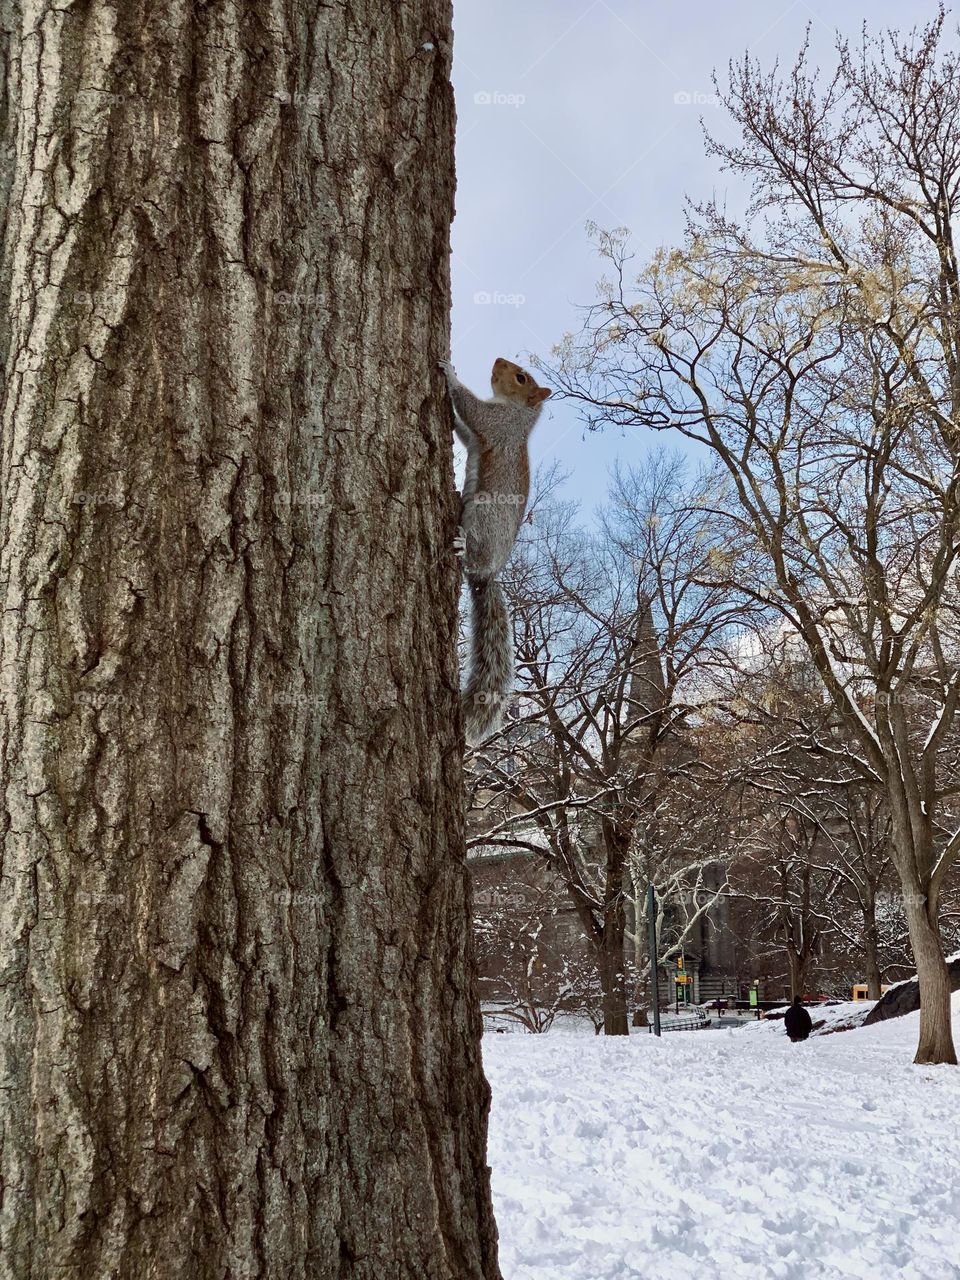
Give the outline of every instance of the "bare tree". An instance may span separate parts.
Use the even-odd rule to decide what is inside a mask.
[[[0,299],[3,370],[0,535],[3,819],[0,848],[0,1269],[8,1276],[493,1279],[499,1276],[485,1152],[486,1105],[469,934],[457,700],[455,524],[448,412],[435,362],[448,351],[448,246],[454,182],[449,0],[337,5],[106,3],[36,6],[3,0]]]
[[[832,930],[831,902],[837,895],[839,878],[832,867],[822,867],[816,856],[817,843],[822,837],[822,828],[814,821],[785,806],[767,811],[756,824],[732,872],[739,896],[755,905],[759,940],[776,942],[786,957],[791,999],[805,996],[815,967],[824,955],[824,936]]]
[[[598,422],[671,428],[711,449],[729,480],[732,526],[763,553],[764,569],[739,578],[740,589],[773,606],[802,640],[857,752],[853,759],[863,778],[884,795],[922,997],[918,1062],[956,1062],[938,907],[946,875],[960,852],[960,830],[948,804],[958,789],[958,757],[948,747],[960,697],[960,615],[957,608],[957,564],[960,553],[960,269],[953,237],[960,201],[960,58],[942,44],[944,14],[906,40],[892,34],[853,49],[840,43],[836,76],[821,86],[802,52],[790,75],[766,74],[748,58],[732,69],[725,102],[743,137],[739,146],[709,145],[730,170],[753,183],[753,201],[743,224],[712,203],[692,210],[683,249],[659,254],[633,286],[623,239],[608,235],[602,245],[615,271],[579,338],[564,343],[555,376]]]
[[[641,650],[649,661],[650,653],[640,636],[642,624],[633,576],[621,559],[602,553],[582,530],[570,530],[570,512],[540,511],[540,530],[526,541],[527,557],[521,554],[505,583],[515,620],[521,712],[471,761],[479,800],[475,843],[527,844],[564,883],[594,953],[604,995],[604,1033],[628,1034],[624,951],[626,874],[636,773],[622,769],[630,672]]]
[[[634,902],[634,931],[627,936],[633,947],[637,1005],[642,1009],[650,1003],[652,977],[646,897],[648,886],[655,887],[656,966],[669,970],[681,956],[697,953],[705,923],[716,928],[711,916],[721,899],[732,896],[728,876],[730,863],[740,850],[742,818],[736,772],[714,752],[714,718],[701,708],[701,720],[683,725],[681,750],[675,754],[667,749],[654,764],[655,775],[649,781],[649,802],[639,817],[630,854],[630,873]]]
[[[768,821],[790,823],[792,866],[805,865],[805,875],[817,873],[831,890],[820,897],[817,912],[818,945],[847,952],[858,976],[866,978],[869,995],[879,999],[882,974],[878,900],[882,890],[891,888],[890,821],[883,799],[845,759],[857,746],[845,740],[843,725],[804,650],[790,633],[785,637],[773,631],[756,635],[760,642],[731,673],[726,695],[728,751],[739,756],[737,772],[744,789],[756,795],[755,816],[747,828],[752,843],[754,827]],[[745,864],[755,868],[759,859],[754,850]],[[896,953],[884,947],[885,958],[891,961]],[[809,842],[799,839],[805,831],[814,834]],[[805,847],[809,855],[805,862],[798,856]],[[783,872],[781,858],[773,859]]]
[[[659,662],[633,690],[638,721],[645,723],[662,707],[662,731],[645,744],[643,803],[636,814],[628,864],[637,926],[633,938],[638,996],[651,980],[647,929],[642,926],[647,885],[655,886],[657,904],[657,965],[666,966],[679,957],[726,887],[723,866],[731,850],[730,768],[711,751],[709,725],[744,638],[758,622],[762,610],[729,589],[726,579],[715,571],[718,559],[724,563],[732,551],[706,501],[716,487],[709,473],[690,475],[682,454],[657,449],[639,467],[615,471],[610,504],[603,522],[604,533],[632,564],[641,597],[647,601]]]
[[[821,872],[832,871],[839,879],[840,892],[834,896],[833,931],[838,940],[860,963],[869,998],[879,1000],[886,967],[896,954],[884,945],[878,913],[880,897],[888,885],[893,868],[890,853],[890,820],[882,797],[861,785],[852,784],[828,799],[821,828],[823,858],[817,863]]]
[[[702,712],[713,669],[723,658],[728,634],[750,614],[749,605],[731,604],[725,588],[701,584],[702,570],[714,550],[705,516],[691,505],[679,458],[662,455],[634,475],[621,474],[614,488],[614,501],[600,534],[592,538],[576,526],[572,509],[541,509],[516,558],[506,584],[516,620],[520,699],[518,715],[473,759],[474,781],[484,795],[475,841],[525,842],[563,880],[596,953],[605,999],[605,1033],[627,1034],[628,967],[625,956],[629,900],[645,893],[647,878],[681,885],[684,904],[703,882],[702,868],[720,856],[716,847],[695,855],[687,844],[652,862],[652,831],[674,776],[695,766],[682,741],[685,721]],[[710,904],[703,896],[688,915],[690,927]],[[663,959],[678,953],[683,937],[674,937]]]
[[[483,887],[473,893],[478,967],[485,1018],[513,1020],[534,1034],[548,1031],[560,1013],[588,1018],[598,1033],[603,1027],[603,1002],[596,963],[571,907],[565,886],[555,877],[544,874],[541,860],[519,851],[514,857],[473,860],[475,877],[481,865],[492,860],[494,874],[483,876]]]

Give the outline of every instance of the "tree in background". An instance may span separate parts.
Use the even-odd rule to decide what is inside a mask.
[[[192,5],[94,0],[79,6],[2,5],[0,354],[3,364],[0,553],[3,731],[0,950],[0,1253],[7,1276],[219,1277],[492,1280],[499,1276],[485,1149],[488,1096],[481,1069],[464,860],[450,423],[436,360],[448,354],[448,254],[454,178],[450,2]]]
[[[603,997],[597,969],[562,881],[544,873],[539,857],[518,849],[513,855],[475,858],[473,865],[475,879],[482,877],[482,886],[474,891],[474,925],[477,943],[477,960],[485,1018],[495,1023],[512,1020],[534,1034],[548,1031],[561,1013],[588,1018],[598,1033],[603,1030]]]
[[[700,479],[687,486],[678,457],[654,458],[640,473],[620,476],[610,517],[595,537],[577,526],[571,508],[539,506],[535,524],[520,545],[506,584],[515,621],[518,662],[518,714],[472,758],[474,846],[529,848],[566,886],[597,961],[604,998],[605,1034],[627,1034],[631,976],[625,952],[629,905],[644,895],[648,881],[672,887],[688,927],[671,936],[663,960],[680,953],[685,938],[710,903],[702,870],[723,857],[719,843],[695,849],[689,838],[700,816],[681,815],[687,839],[677,837],[678,810],[669,808],[677,777],[702,766],[685,737],[687,720],[702,714],[714,667],[723,661],[729,634],[748,619],[751,605],[731,605],[724,589],[701,585],[702,569],[716,550],[705,514],[694,512],[689,500]],[[660,837],[669,830],[676,843],[664,856]]]
[[[831,868],[822,868],[814,854],[822,832],[816,821],[788,806],[767,811],[759,818],[739,855],[732,873],[738,896],[754,905],[756,935],[760,941],[775,944],[786,957],[790,999],[809,995],[814,969],[823,962],[824,936],[831,929],[830,905],[838,890],[838,878]]]
[[[638,1003],[647,1004],[651,974],[645,899],[648,885],[656,889],[657,966],[668,966],[684,954],[700,925],[726,890],[726,866],[737,825],[729,764],[713,751],[712,740],[717,697],[724,690],[737,655],[763,614],[752,602],[733,592],[715,567],[734,553],[709,504],[717,486],[708,472],[691,475],[681,454],[657,449],[639,467],[615,471],[610,504],[603,520],[604,534],[627,559],[637,577],[639,594],[648,602],[650,632],[658,656],[637,696],[646,717],[661,707],[661,721],[643,753],[644,793],[636,818],[629,856],[629,875],[636,926],[632,937]]]
[[[781,903],[782,921],[798,907],[807,926],[796,926],[834,963],[845,953],[844,973],[829,980],[840,991],[865,980],[871,997],[879,999],[882,974],[878,905],[881,893],[891,890],[890,823],[882,800],[845,759],[853,744],[845,743],[843,727],[799,641],[790,633],[782,635],[774,628],[756,633],[757,646],[730,669],[724,704],[729,720],[720,730],[727,754],[738,758],[737,776],[746,807],[746,843],[733,871],[734,891],[745,900],[755,898],[762,883],[767,904]],[[883,948],[884,967],[903,958],[900,949]],[[771,876],[763,875],[764,856],[769,860]],[[781,896],[776,898],[773,878],[778,879]]]
[[[629,567],[572,523],[572,511],[540,509],[535,533],[526,540],[505,585],[514,619],[518,659],[519,715],[472,757],[476,828],[473,840],[483,844],[527,845],[565,885],[595,957],[604,996],[604,1033],[627,1034],[627,978],[624,965],[625,879],[637,780],[635,773],[621,770],[631,670],[649,653],[640,637],[642,620]]]
[[[869,999],[879,999],[884,978],[896,966],[896,977],[906,976],[909,961],[903,946],[895,946],[882,929],[881,913],[884,895],[895,899],[895,872],[890,854],[890,821],[882,797],[862,785],[859,779],[828,798],[821,827],[822,839],[817,851],[820,872],[831,871],[838,879],[838,891],[830,900],[834,950],[849,956],[845,976],[848,982],[865,982]]]
[[[731,531],[761,552],[763,565],[737,582],[741,590],[776,609],[800,639],[856,752],[848,758],[886,806],[922,1000],[917,1062],[956,1063],[939,910],[945,878],[960,853],[960,828],[952,805],[959,781],[953,734],[960,697],[960,616],[956,575],[960,547],[960,275],[953,235],[960,204],[960,57],[942,46],[944,14],[913,37],[865,38],[861,49],[839,44],[837,73],[825,85],[809,70],[804,49],[790,75],[766,74],[748,58],[733,68],[724,101],[742,136],[738,146],[710,142],[711,153],[752,184],[753,202],[740,223],[712,202],[692,211],[683,247],[658,254],[636,282],[628,279],[629,256],[620,235],[604,236],[601,246],[614,271],[579,335],[560,347],[554,381],[586,406],[591,422],[672,428],[711,451],[729,480]]]

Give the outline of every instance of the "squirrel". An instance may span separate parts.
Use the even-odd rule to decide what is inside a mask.
[[[528,438],[551,391],[538,385],[527,371],[506,359],[496,358],[491,374],[492,399],[482,400],[461,384],[451,363],[439,362],[448,384],[456,434],[468,451],[457,551],[463,558],[472,600],[471,662],[467,683],[461,695],[467,741],[473,745],[489,735],[498,725],[511,688],[513,669],[511,628],[504,595],[497,577],[509,558],[526,511],[530,480]]]

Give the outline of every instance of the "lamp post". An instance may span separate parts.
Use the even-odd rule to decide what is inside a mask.
[[[656,1036],[661,1036],[657,965],[656,903],[654,887],[652,883],[648,886],[647,896],[649,953],[651,976],[651,985],[653,1009],[653,1031]]]

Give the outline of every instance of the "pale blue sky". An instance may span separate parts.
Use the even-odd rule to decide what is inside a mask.
[[[866,19],[872,28],[913,26],[936,15],[936,0],[832,0],[736,0],[732,3],[655,4],[647,0],[454,0],[454,73],[458,116],[456,217],[453,229],[453,359],[461,379],[480,394],[489,394],[489,369],[496,354],[525,362],[530,351],[544,356],[565,331],[578,326],[576,306],[590,301],[602,269],[586,233],[586,223],[630,227],[640,256],[681,237],[684,195],[724,194],[734,209],[743,197],[704,155],[700,119],[718,136],[732,136],[724,111],[713,104],[712,69],[724,77],[727,63],[749,50],[767,66],[792,63],[810,23],[812,52],[824,68],[832,68],[835,31],[856,40]],[[679,445],[678,436],[586,434],[572,405],[549,402],[533,438],[534,462],[557,457],[572,474],[565,496],[580,498],[587,514],[604,498],[608,466],[616,459],[638,459],[651,444]]]

